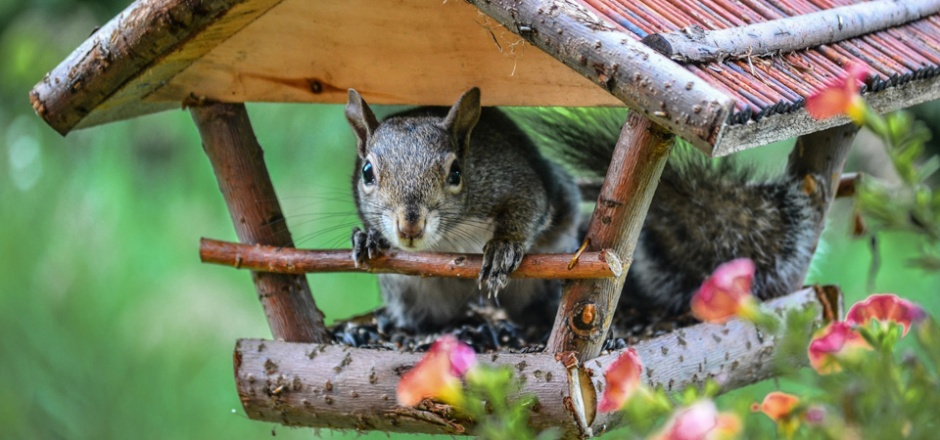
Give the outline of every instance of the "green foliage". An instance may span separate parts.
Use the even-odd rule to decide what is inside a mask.
[[[458,408],[478,423],[474,435],[487,440],[515,439],[524,440],[550,440],[558,438],[558,433],[553,430],[547,430],[536,435],[528,425],[529,415],[534,405],[539,405],[534,396],[525,395],[514,399],[509,397],[518,393],[520,387],[511,366],[489,367],[478,364],[465,375],[466,389],[462,405]]]
[[[907,231],[924,237],[921,256],[913,260],[920,267],[933,270],[940,270],[940,191],[935,191],[929,184],[929,180],[940,167],[940,157],[935,155],[925,158],[925,143],[932,137],[925,125],[906,112],[895,112],[884,117],[871,113],[867,115],[867,127],[883,139],[888,154],[901,180],[901,185],[888,184],[882,180],[866,177],[862,178],[858,191],[856,207],[872,224],[871,235],[883,230]]]

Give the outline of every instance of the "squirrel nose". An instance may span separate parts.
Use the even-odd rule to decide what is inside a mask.
[[[398,233],[399,237],[404,240],[411,240],[419,238],[423,235],[424,229],[424,219],[409,221],[404,219],[400,219],[397,223]]]

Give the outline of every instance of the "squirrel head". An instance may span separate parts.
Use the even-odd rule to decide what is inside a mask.
[[[353,182],[357,205],[366,226],[379,230],[394,246],[406,250],[430,250],[445,237],[449,226],[462,220],[467,197],[465,173],[471,172],[467,159],[471,132],[481,116],[480,90],[474,87],[463,94],[444,116],[431,114],[395,116],[379,123],[371,109],[357,91],[350,89],[345,115],[357,138],[357,159]]]

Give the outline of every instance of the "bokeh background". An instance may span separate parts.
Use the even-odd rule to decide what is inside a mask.
[[[200,264],[197,251],[199,237],[235,240],[234,231],[188,112],[174,111],[76,132],[63,139],[33,114],[27,91],[96,29],[126,6],[126,0],[0,0],[0,438],[26,439],[195,438],[310,438],[361,435],[282,427],[248,420],[243,414],[233,384],[231,356],[237,337],[271,337],[247,272]],[[348,247],[349,230],[357,223],[348,183],[354,154],[354,140],[338,105],[252,104],[248,108],[295,241],[299,247]],[[849,302],[866,295],[871,256],[868,244],[848,238],[850,201],[838,202],[820,252],[814,261],[810,282],[841,284]],[[881,234],[875,290],[894,292],[915,299],[937,315],[940,276],[908,267],[920,244],[916,238],[897,234]],[[309,276],[317,302],[330,321],[369,310],[380,303],[375,281],[370,275],[335,274]],[[745,156],[775,173],[792,144],[789,140]],[[777,385],[770,381],[736,392],[758,398]],[[931,123],[939,121],[937,103],[916,109]],[[866,156],[852,161],[858,166],[873,162],[876,174],[884,170]],[[384,433],[370,433],[365,438],[386,438]]]

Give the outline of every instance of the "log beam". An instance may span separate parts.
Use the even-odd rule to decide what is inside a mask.
[[[291,235],[284,223],[284,218],[263,159],[263,152],[256,139],[244,104],[205,103],[190,108],[193,119],[199,130],[204,150],[212,166],[233,222],[238,237],[243,243],[293,247]],[[323,314],[316,306],[304,275],[293,275],[252,272],[252,277],[274,338],[294,342],[314,342],[325,343],[331,341],[323,321]]]
[[[696,24],[678,31],[650,34],[641,41],[669,58],[682,62],[708,62],[792,52],[826,44],[832,44],[847,39],[901,25],[940,12],[940,0],[923,0],[916,2],[889,0],[876,0],[742,26],[723,29],[706,30]]]
[[[595,83],[623,102],[633,111],[641,113],[710,155],[733,105],[732,99],[686,69],[678,68],[673,61],[636,40],[635,34],[617,30],[581,2],[546,0],[467,0],[472,4],[505,27]]]
[[[586,240],[589,250],[610,249],[625,261],[624,270],[620,277],[608,279],[568,281],[565,285],[561,302],[547,347],[548,351],[556,353],[574,352],[582,362],[597,357],[610,327],[637,241],[651,201],[667,159],[674,136],[638,113],[631,111],[623,128],[615,150],[590,223]]]
[[[803,180],[805,190],[812,193],[819,220],[816,225],[813,252],[815,250],[824,227],[828,211],[833,201],[840,193],[854,192],[854,176],[843,181],[841,174],[856,134],[859,128],[853,124],[846,124],[798,137],[794,147],[789,157],[786,173],[793,178]],[[795,273],[789,284],[793,289],[802,286],[809,269],[809,266],[799,273]]]
[[[325,344],[300,344],[247,339],[238,341],[234,355],[236,386],[246,414],[252,419],[288,425],[335,429],[376,430],[391,432],[450,434],[472,434],[471,421],[458,419],[450,406],[426,401],[415,408],[401,407],[396,403],[396,389],[401,376],[416,364],[423,354],[358,348]],[[738,318],[723,324],[700,324],[682,328],[668,334],[643,341],[634,346],[644,363],[643,383],[673,391],[714,378],[726,392],[774,375],[773,357],[778,347],[774,337],[758,331],[753,325]],[[483,364],[512,366],[522,386],[521,393],[535,396],[539,400],[530,414],[530,425],[537,430],[552,428],[561,429],[563,438],[581,438],[602,433],[621,425],[620,413],[589,414],[581,421],[572,404],[571,372],[562,358],[551,353],[514,354],[498,353],[477,355]],[[603,372],[621,353],[612,351],[579,366],[583,373],[574,377],[588,378],[577,386],[592,389],[585,406],[595,407],[605,386]],[[819,307],[814,289],[805,289],[764,303],[765,309],[781,317],[787,310],[805,307]]]

